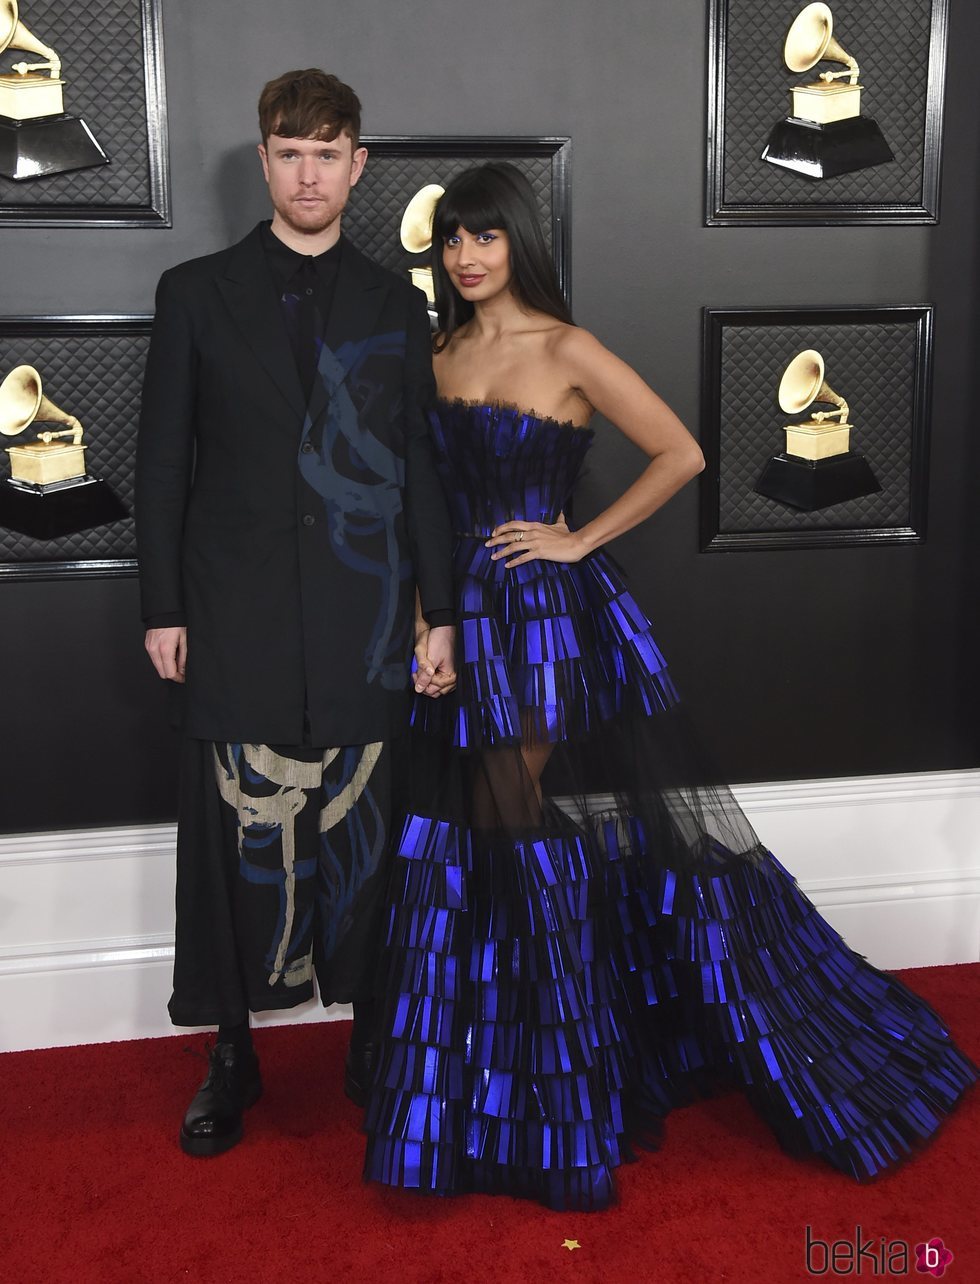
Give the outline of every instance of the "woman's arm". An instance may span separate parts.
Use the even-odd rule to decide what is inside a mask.
[[[494,559],[508,558],[507,567],[537,558],[571,563],[643,522],[705,467],[701,449],[680,420],[635,371],[584,330],[572,327],[562,332],[554,354],[568,373],[569,386],[650,456],[650,463],[621,496],[579,530],[569,531],[563,522],[549,525],[519,521],[502,524],[486,544],[495,548]]]

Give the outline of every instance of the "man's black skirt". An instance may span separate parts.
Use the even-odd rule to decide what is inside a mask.
[[[381,910],[392,807],[392,759],[404,746],[397,741],[326,749],[207,742],[186,738],[183,746],[178,834],[174,991],[168,1011],[177,1025],[232,1024],[245,1020],[248,1011],[291,1008],[312,997],[314,973],[323,1004],[372,1000],[381,938]]]

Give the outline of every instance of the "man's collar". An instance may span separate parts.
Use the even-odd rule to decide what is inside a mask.
[[[285,267],[288,266],[291,271],[296,270],[304,262],[311,259],[316,266],[333,266],[341,256],[342,237],[337,240],[333,246],[317,255],[307,255],[295,250],[284,242],[272,231],[271,220],[265,220],[259,224],[260,237],[264,250]]]

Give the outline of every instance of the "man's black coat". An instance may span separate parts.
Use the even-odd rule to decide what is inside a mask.
[[[433,393],[428,322],[423,294],[344,243],[313,392],[307,406],[258,229],[225,251],[179,265],[162,276],[145,381],[137,457],[136,515],[143,616],[148,625],[187,624],[188,656],[182,725],[188,735],[202,739],[284,744],[301,744],[308,709],[310,744],[325,746],[384,740],[406,722],[416,582],[425,616],[452,609],[450,521],[434,465],[424,406]]]

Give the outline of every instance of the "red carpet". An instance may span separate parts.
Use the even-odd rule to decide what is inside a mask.
[[[328,1284],[507,1284],[511,1281],[694,1284],[807,1281],[806,1227],[814,1241],[839,1241],[836,1274],[816,1243],[809,1263],[825,1277],[931,1279],[915,1270],[914,1245],[938,1235],[955,1256],[942,1278],[955,1284],[980,1279],[980,1250],[975,1181],[980,1168],[980,1094],[974,1090],[934,1143],[913,1164],[873,1186],[861,1187],[821,1164],[787,1158],[737,1094],[691,1107],[670,1116],[664,1149],[619,1170],[620,1204],[600,1215],[560,1214],[506,1198],[428,1199],[363,1185],[358,1112],[341,1095],[340,1076],[348,1026],[336,1024],[262,1030],[257,1037],[267,1095],[247,1116],[246,1138],[238,1148],[214,1160],[187,1159],[176,1144],[179,1118],[205,1069],[185,1048],[203,1049],[203,1036],[10,1054],[1,1057],[0,1278],[4,1284],[168,1284],[172,1281]],[[976,1019],[980,965],[906,971],[901,976],[943,1014],[964,1050],[980,1060]]]

